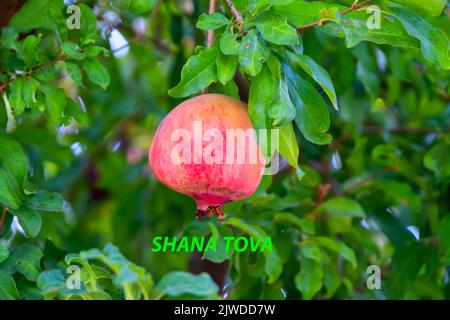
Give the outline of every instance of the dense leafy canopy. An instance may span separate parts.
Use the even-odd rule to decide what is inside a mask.
[[[0,299],[159,299],[167,297],[213,299],[222,297],[279,299],[350,298],[450,298],[450,209],[448,198],[450,179],[450,90],[449,24],[446,0],[303,1],[299,0],[217,0],[214,13],[208,13],[209,2],[188,0],[74,1],[81,15],[80,28],[69,28],[71,12],[63,0],[28,0],[1,29],[0,44],[0,293]],[[226,220],[195,221],[193,201],[158,184],[147,167],[147,151],[158,123],[176,103],[205,89],[248,100],[248,110],[255,128],[280,129],[278,149],[265,151],[268,158],[277,151],[283,158],[280,171],[274,176],[265,176],[257,192],[248,200],[225,205]],[[273,237],[272,252],[210,252],[201,257],[184,253],[150,253],[151,238],[158,235],[173,236],[182,234],[211,236],[248,235],[258,238]],[[199,274],[195,265],[207,260],[224,265],[229,269],[223,290],[212,280],[217,270]],[[369,265],[378,265],[381,271],[381,290],[369,290],[366,285]],[[67,288],[73,274],[67,266],[80,266],[81,287]]]

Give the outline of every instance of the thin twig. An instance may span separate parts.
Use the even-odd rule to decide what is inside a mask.
[[[340,13],[341,16],[345,15],[353,11],[361,9],[364,6],[370,2],[372,1],[370,0],[366,0],[358,4],[358,0],[354,2],[351,7],[341,12]],[[297,31],[301,31],[310,28],[318,26],[321,26],[333,20],[323,19],[321,19],[321,20],[298,27],[296,29]]]
[[[152,22],[156,15],[159,11],[161,6],[161,2],[163,2],[161,0],[157,0],[157,1],[152,11],[151,12],[149,19],[149,25]]]
[[[45,62],[35,66],[34,67],[30,69],[29,73],[30,73],[38,69],[55,64],[60,61],[62,61],[68,57],[68,56],[63,54],[63,55],[60,56],[52,60],[48,61]],[[6,82],[0,85],[0,92],[3,92],[11,83],[17,79],[17,77],[15,76],[11,78]]]
[[[227,3],[230,8],[231,11],[237,23],[240,27],[242,30],[243,19],[241,15],[234,5],[232,1],[230,0],[226,0]]]
[[[3,228],[3,224],[6,216],[7,208],[5,208],[7,207],[3,208],[2,213],[2,215],[0,219],[0,234]]]
[[[214,42],[214,31],[213,29],[209,29],[207,33],[207,46],[208,48],[212,46]],[[216,0],[209,0],[209,8],[208,12],[210,15],[214,13],[215,11]]]

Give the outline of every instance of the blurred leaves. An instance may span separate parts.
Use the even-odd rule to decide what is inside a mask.
[[[187,272],[180,271],[176,271],[167,274],[163,277],[155,288],[159,293],[171,296],[180,296],[186,294],[199,298],[210,299],[215,297],[219,290],[218,286],[213,281],[208,274],[202,273],[198,275],[194,275]]]
[[[150,239],[156,235],[174,236],[190,228],[199,234],[217,239],[218,251],[203,253],[202,262],[228,264],[229,277],[223,290],[230,298],[245,299],[437,299],[448,298],[447,270],[450,263],[448,184],[450,176],[448,162],[449,95],[448,19],[444,1],[399,0],[378,2],[381,28],[368,28],[378,12],[357,9],[343,15],[353,1],[233,1],[243,18],[240,23],[229,10],[208,14],[207,2],[196,3],[194,7],[175,1],[114,0],[101,5],[97,1],[81,4],[81,30],[67,29],[67,8],[63,1],[28,1],[1,32],[0,43],[0,123],[9,133],[0,135],[0,299],[124,299],[219,298],[219,287],[207,273],[193,274],[190,254],[149,253]],[[275,150],[282,156],[278,172],[272,177],[265,175],[257,191],[246,200],[225,205],[225,220],[193,221],[194,205],[191,200],[160,185],[148,171],[146,155],[157,125],[179,99],[199,93],[204,89],[248,100],[250,117],[256,129],[279,130],[279,146],[263,148],[268,160]],[[223,236],[249,236],[272,239],[272,252],[225,252]],[[382,270],[382,290],[366,290],[367,266],[375,264]],[[68,266],[79,267],[81,286],[75,290],[67,287],[77,272],[69,272]],[[215,43],[210,49],[202,46],[208,29],[215,29]],[[116,38],[123,38],[123,46],[108,54]],[[321,26],[304,27],[322,20]]]

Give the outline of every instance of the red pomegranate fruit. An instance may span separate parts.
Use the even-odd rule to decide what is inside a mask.
[[[265,161],[260,152],[257,142],[256,133],[248,116],[246,105],[242,102],[224,95],[216,94],[204,94],[185,101],[176,107],[163,119],[154,136],[149,152],[149,166],[158,180],[170,188],[193,198],[197,205],[197,218],[203,216],[223,215],[220,207],[227,202],[245,199],[254,193],[260,182],[263,173]]]

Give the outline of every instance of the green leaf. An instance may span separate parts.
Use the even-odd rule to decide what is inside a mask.
[[[0,263],[6,259],[7,259],[9,255],[9,251],[6,246],[2,243],[0,241]]]
[[[337,98],[333,84],[331,79],[328,73],[324,68],[319,65],[310,57],[306,55],[291,55],[291,59],[292,59],[313,78],[323,89],[329,98],[333,105],[336,110],[338,110]]]
[[[203,258],[216,263],[220,263],[230,259],[234,253],[234,248],[232,245],[227,252],[226,249],[226,243],[223,237],[232,237],[233,233],[231,229],[225,226],[218,224],[208,223],[208,226],[211,231],[211,236],[215,238],[217,247],[215,251],[209,251],[205,252]]]
[[[110,51],[106,48],[99,46],[95,45],[91,45],[83,48],[83,54],[84,52],[87,56],[94,57],[95,57],[101,54],[106,57],[107,57],[110,55]]]
[[[450,69],[450,58],[448,53],[450,48],[449,40],[443,30],[440,29],[434,26],[415,14],[403,8],[392,7],[391,10],[400,21],[408,33],[419,40],[421,44],[421,49],[424,57],[442,68],[447,70]]]
[[[312,235],[315,233],[315,227],[313,222],[309,219],[302,219],[290,213],[276,213],[274,216],[274,221],[281,223],[289,223],[295,226],[304,232],[305,234]]]
[[[179,296],[187,294],[203,298],[212,298],[219,292],[219,288],[207,273],[202,273],[198,275],[194,275],[190,273],[182,271],[176,271],[165,274],[155,288],[158,291],[173,297]]]
[[[370,54],[368,44],[362,43],[352,50],[353,55],[357,58],[357,77],[363,84],[366,90],[370,95],[374,101],[379,95],[380,91],[380,80],[377,72],[377,68],[375,60]]]
[[[130,0],[130,8],[129,6],[130,11],[136,14],[143,14],[148,12],[152,10],[157,2],[157,0]]]
[[[294,129],[292,124],[289,124],[279,129],[279,138],[280,136],[279,143],[278,152],[284,157],[293,168],[297,167],[298,158],[299,154],[299,148],[296,141]]]
[[[68,42],[64,42],[62,45],[62,47],[64,54],[68,56],[70,58],[77,60],[81,60],[85,58],[85,54],[79,51],[81,50],[77,44],[76,43]]]
[[[219,52],[218,51],[217,60],[217,76],[219,81],[223,84],[225,84],[232,79],[236,71],[238,64],[238,57],[234,55],[224,55],[223,53]]]
[[[259,141],[262,153],[267,158],[271,158],[272,148],[270,142],[271,134],[270,136],[271,122],[268,113],[271,105],[277,93],[277,89],[278,81],[276,75],[274,75],[268,66],[264,65],[260,73],[251,80],[251,83],[249,95],[248,112],[251,120],[255,129],[268,129],[266,141]]]
[[[333,21],[316,28],[316,29],[333,36],[346,39],[347,47],[353,47],[362,41],[370,41],[379,44],[387,44],[393,46],[411,47],[415,48],[418,47],[418,42],[407,34],[398,21],[382,10],[381,15],[380,28],[368,28],[367,25],[371,18],[373,18],[373,14],[366,10],[357,11],[353,11],[343,16],[335,13],[348,9],[348,6],[320,1],[296,1],[287,5],[275,6],[276,12],[287,17],[289,22],[296,26],[302,26],[325,19],[332,19]]]
[[[223,54],[228,55],[237,55],[239,51],[239,44],[237,41],[237,37],[236,35],[231,33],[229,29],[227,28],[222,35],[220,39],[220,49]]]
[[[319,263],[322,261],[323,257],[320,247],[317,245],[309,243],[306,243],[302,245],[300,251],[301,249],[302,255],[306,258],[317,261]]]
[[[0,264],[0,272],[2,271],[6,273],[11,275],[17,271],[24,275],[27,280],[32,281],[36,281],[40,273],[40,261],[43,255],[41,250],[36,245],[25,243],[18,246],[11,250],[8,258]]]
[[[0,167],[13,177],[18,185],[21,187],[23,186],[27,178],[28,172],[27,160],[20,145],[15,141],[1,134],[0,135]]]
[[[268,59],[270,55],[270,51],[261,41],[256,30],[253,29],[249,31],[240,44],[239,51],[239,62],[245,72],[251,76],[255,76],[259,74],[262,68],[264,62]]]
[[[264,240],[263,238],[266,236],[265,232],[253,225],[247,223],[237,218],[233,217],[231,217],[224,221],[223,224],[233,226],[241,230],[245,233],[255,238],[258,238]]]
[[[62,208],[63,204],[63,200],[60,194],[46,191],[42,190],[38,190],[33,194],[31,198],[24,203],[31,208],[39,211],[60,212],[64,209]]]
[[[249,0],[248,2],[248,6],[247,10],[251,13],[251,17],[256,17],[260,14],[269,9],[274,5],[279,5],[292,3],[295,0]]]
[[[22,274],[30,281],[36,281],[38,276],[40,273],[40,261],[43,256],[42,252],[37,246],[29,244],[21,244],[11,255],[15,259],[16,270]]]
[[[0,202],[1,206],[13,209],[18,209],[20,206],[22,202],[20,198],[18,197],[10,183],[9,177],[8,176],[4,170],[0,169]]]
[[[328,237],[322,237],[316,236],[318,237],[312,237],[307,240],[311,242],[319,245],[325,248],[335,252],[340,255],[346,260],[351,263],[354,270],[357,265],[356,257],[354,251],[342,242],[336,240]]]
[[[402,298],[405,292],[406,288],[410,287],[414,281],[418,276],[424,260],[424,248],[423,244],[413,241],[404,244],[396,249],[391,262],[391,267],[388,275],[389,279],[388,288],[389,298]]]
[[[60,291],[66,288],[66,280],[61,270],[59,269],[55,269],[53,270],[45,271],[41,273],[37,279],[37,286],[41,291],[44,295],[46,299],[49,299]]]
[[[256,21],[256,26],[258,30],[266,41],[279,45],[295,45],[299,44],[298,36],[296,29],[288,24],[286,16],[281,16],[273,13],[269,13],[260,16]]]
[[[79,104],[71,99],[68,99],[66,108],[64,114],[69,117],[73,117],[76,121],[78,125],[85,126],[89,125],[90,124],[90,120],[88,115],[79,105]]]
[[[249,97],[249,104],[248,109],[250,117],[256,129],[261,129],[270,127],[270,123],[267,116],[271,105],[277,93],[278,82],[275,76],[268,67],[264,66],[261,72],[251,80],[251,83]]]
[[[238,90],[239,90],[235,82],[233,81],[228,81],[226,84],[222,85],[221,83],[217,83],[212,85],[209,92],[214,93],[222,94],[239,100],[240,99]]]
[[[22,205],[18,210],[14,210],[13,213],[18,219],[21,226],[26,234],[31,237],[35,237],[39,232],[41,228],[42,222],[41,218],[39,214],[35,209]]]
[[[78,85],[81,85],[82,83],[82,75],[79,65],[72,61],[65,61],[66,68],[67,72],[75,83]]]
[[[444,181],[450,181],[450,163],[447,158],[450,153],[450,143],[443,142],[433,146],[425,155],[424,160],[424,166],[428,169],[432,171],[439,180]]]
[[[340,197],[335,197],[326,201],[320,205],[318,209],[323,211],[328,214],[329,222],[330,229],[336,232],[346,232],[351,230],[351,222],[353,218],[364,218],[365,214],[360,204],[353,200],[348,198]]]
[[[16,287],[14,280],[11,276],[0,271],[0,299],[3,300],[18,300],[20,297],[19,293]]]
[[[81,41],[82,45],[94,43],[95,41],[97,29],[97,20],[95,14],[91,8],[82,2],[81,4],[79,4],[81,16]]]
[[[287,126],[295,119],[296,111],[295,107],[292,102],[289,93],[288,89],[287,82],[283,80],[279,80],[279,87],[275,98],[272,103],[268,112],[269,115],[272,120],[272,125],[275,127],[283,127]]]
[[[329,213],[328,214],[336,216],[343,216],[355,218],[355,217],[360,218],[365,218],[365,214],[360,204],[353,200],[348,198],[340,197],[335,197],[326,201],[319,207],[324,210]]]
[[[336,263],[329,263],[327,266],[327,272],[324,273],[324,285],[327,289],[326,294],[326,298],[329,299],[332,297],[339,287],[341,283],[341,277],[338,272]]]
[[[95,259],[104,259],[104,254],[97,248],[92,248],[94,249],[90,249],[83,251],[80,252],[80,257],[86,260]]]
[[[196,27],[203,30],[212,30],[217,29],[230,23],[230,22],[231,21],[222,14],[217,12],[215,13],[209,14],[205,14],[205,13],[201,15],[200,16],[197,22]]]
[[[425,1],[421,0],[392,0],[403,5],[408,6],[414,9],[418,9],[431,15],[436,16],[440,15],[446,6],[447,0],[429,0]]]
[[[41,84],[40,89],[44,94],[46,99],[45,98],[46,104],[46,113],[49,118],[53,123],[58,124],[62,124],[63,120],[63,113],[67,100],[64,90],[50,85]]]
[[[25,2],[21,9],[14,15],[9,24],[10,27],[14,27],[18,29],[22,32],[29,31],[36,28],[45,28],[56,31],[58,30],[57,23],[63,17],[62,14],[64,7],[64,0],[30,0]]]
[[[26,107],[25,102],[23,99],[23,90],[24,82],[22,78],[18,78],[10,84],[10,93],[8,97],[10,103],[12,108],[15,115],[19,115],[24,111],[25,107]]]
[[[169,95],[173,97],[180,98],[194,94],[207,87],[213,82],[217,80],[216,60],[218,52],[218,46],[215,45],[209,48],[202,49],[195,55],[190,57],[182,69],[181,74],[181,81],[177,86],[169,90]]]
[[[272,251],[266,250],[263,252],[265,260],[264,270],[268,277],[268,283],[272,283],[276,281],[279,277],[283,269],[282,266],[282,261],[278,254],[275,246],[272,246]],[[247,234],[256,239],[259,239],[264,242],[266,237],[267,239],[267,234],[261,227],[249,224],[237,218],[232,217],[226,220],[223,224],[233,226],[239,229],[243,232]]]
[[[30,67],[34,65],[39,61],[38,58],[38,46],[41,40],[42,39],[38,36],[34,35],[29,35],[21,43],[20,49],[18,53],[18,57],[24,61],[26,66]]]
[[[302,253],[300,256],[301,267],[301,271],[296,275],[295,279],[295,283],[296,287],[302,294],[302,298],[306,300],[313,298],[318,291],[322,288],[323,282],[323,273],[320,265],[317,261],[310,259],[306,258]]]
[[[37,105],[36,92],[39,86],[39,81],[30,76],[31,77],[25,77],[24,80],[22,95],[25,102],[27,106],[32,107]]]
[[[106,89],[109,85],[110,81],[110,76],[108,72],[104,66],[98,61],[92,58],[86,58],[83,62],[83,68],[86,72],[90,81],[95,84],[99,85],[102,89]]]
[[[447,264],[450,263],[450,231],[449,233],[450,227],[450,214],[446,214],[439,223],[438,227],[437,234],[439,238],[441,247],[445,257],[446,257]]]
[[[278,254],[275,246],[272,246],[272,251],[265,251],[264,253],[265,259],[265,263],[264,268],[265,272],[268,276],[268,278],[267,282],[270,283],[274,283],[280,276],[283,270],[282,260],[281,259]]]
[[[17,50],[19,44],[17,40],[18,35],[19,31],[16,28],[4,27],[1,30],[1,36],[0,38],[2,47],[6,48],[7,49]]]
[[[114,281],[117,285],[122,286],[129,284],[135,283],[138,281],[138,277],[137,273],[132,270],[131,269],[127,264],[126,266],[122,267],[117,274],[116,279],[115,277]]]
[[[111,244],[107,244],[104,248],[103,250],[104,256],[104,262],[116,272],[118,272],[120,269],[122,265],[126,265],[130,263],[130,261],[126,259],[117,247]]]
[[[283,65],[287,75],[289,91],[293,102],[297,110],[295,121],[301,132],[308,141],[321,145],[329,143],[332,139],[331,135],[327,132],[330,126],[330,119],[327,107],[321,96],[310,83],[302,79],[296,74],[287,65]]]

